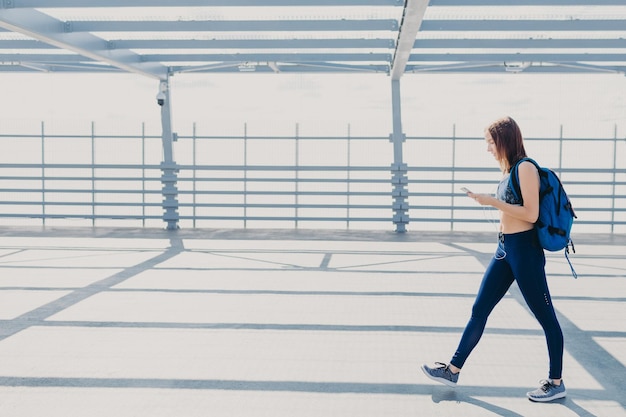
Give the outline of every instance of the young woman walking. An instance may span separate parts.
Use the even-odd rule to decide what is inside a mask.
[[[487,150],[499,163],[503,176],[498,186],[495,197],[488,194],[478,194],[468,191],[467,195],[481,205],[494,207],[500,211],[500,228],[497,250],[485,272],[472,309],[471,317],[463,333],[456,351],[448,364],[437,362],[434,366],[422,365],[422,370],[429,378],[450,386],[456,386],[460,372],[468,357],[481,338],[489,315],[515,280],[526,302],[543,329],[546,338],[550,363],[548,379],[542,380],[539,388],[526,394],[531,401],[545,402],[565,397],[566,391],[562,378],[563,338],[562,331],[555,314],[546,280],[544,250],[539,244],[534,225],[539,215],[539,177],[537,169],[531,162],[525,161],[519,165],[518,170],[522,198],[518,202],[509,186],[510,169],[526,155],[521,132],[515,121],[508,116],[491,123],[485,131]]]

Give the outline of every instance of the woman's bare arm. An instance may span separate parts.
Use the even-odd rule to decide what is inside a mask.
[[[536,167],[530,162],[524,161],[518,167],[519,180],[524,206],[512,205],[500,200],[489,194],[484,194],[468,193],[468,196],[475,199],[479,204],[491,206],[510,216],[533,224],[537,221],[539,213],[539,179]]]

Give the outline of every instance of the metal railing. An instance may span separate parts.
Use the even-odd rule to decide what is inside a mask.
[[[301,136],[297,124],[293,136],[251,136],[244,125],[243,135],[198,135],[195,126],[191,135],[177,135],[175,191],[179,226],[185,228],[247,228],[251,227],[392,229],[393,212],[391,172],[392,148],[388,137],[367,137],[346,135],[332,136]],[[146,135],[144,126],[140,135],[96,135],[94,127],[85,135],[47,134],[43,123],[38,134],[0,134],[0,142],[5,152],[0,163],[0,224],[112,225],[163,227],[164,207],[160,135]],[[407,204],[411,230],[483,230],[486,223],[495,222],[495,214],[474,204],[459,190],[460,186],[492,187],[499,174],[494,166],[472,166],[472,160],[465,158],[468,148],[482,149],[482,137],[406,137],[405,146]],[[589,232],[622,233],[626,232],[626,141],[615,136],[610,138],[527,138],[541,153],[536,158],[561,175],[578,215],[576,230]],[[442,157],[422,161],[412,149],[422,149],[435,147]],[[586,157],[573,149],[594,148],[594,157]],[[596,150],[606,149],[601,159]]]

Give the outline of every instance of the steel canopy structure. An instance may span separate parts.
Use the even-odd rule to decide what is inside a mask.
[[[396,79],[405,73],[433,71],[619,72],[626,73],[626,6],[622,0],[430,0],[168,0],[3,0],[0,5],[0,71],[46,71],[133,72],[163,80],[169,74],[191,72],[351,72],[360,71],[390,73]]]
[[[391,78],[394,160],[391,166],[395,230],[403,232],[408,221],[408,205],[406,201],[406,167],[402,155],[403,135],[401,117],[400,79],[406,74],[442,72],[626,73],[626,2],[620,0],[227,0],[0,0],[0,72],[52,73],[57,72],[134,73],[155,79],[159,84],[157,98],[161,109],[164,153],[163,170],[164,219],[169,228],[177,228],[177,166],[173,158],[173,138],[169,92],[169,76],[187,73],[380,73]]]

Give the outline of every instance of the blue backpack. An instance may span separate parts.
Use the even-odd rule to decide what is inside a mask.
[[[548,251],[557,251],[565,249],[565,256],[570,266],[573,276],[577,279],[577,275],[569,259],[569,246],[575,254],[575,248],[570,236],[573,221],[577,216],[558,176],[552,170],[540,166],[537,162],[530,158],[522,158],[511,170],[510,181],[511,189],[519,201],[523,204],[518,176],[518,167],[521,162],[528,161],[534,164],[538,171],[540,179],[539,210],[539,216],[535,225],[541,246]]]

